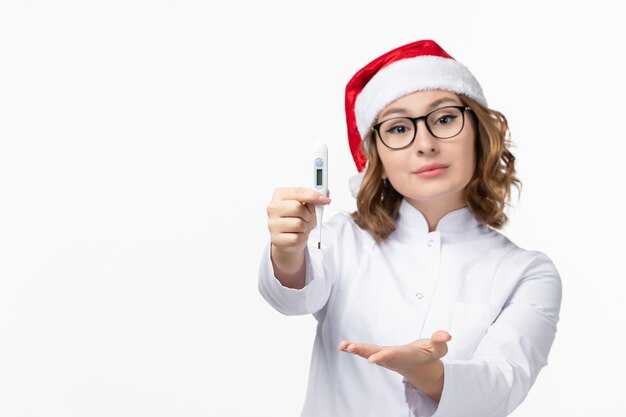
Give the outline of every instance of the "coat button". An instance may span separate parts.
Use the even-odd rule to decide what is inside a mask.
[[[423,293],[419,292],[417,294],[416,292],[416,296],[418,299],[422,299],[424,297]]]
[[[427,244],[429,247],[433,246],[434,242],[431,238],[430,240],[428,240]]]

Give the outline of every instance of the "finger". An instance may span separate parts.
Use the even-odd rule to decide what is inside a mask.
[[[345,340],[341,341],[337,348],[338,350],[342,351],[346,350],[346,349],[350,344],[350,342]]]
[[[394,353],[390,350],[384,349],[378,352],[373,354],[368,358],[368,362],[371,364],[378,364],[386,361],[392,358],[393,354]]]
[[[277,250],[283,250],[291,248],[300,247],[304,247],[307,242],[307,235],[303,233],[271,233],[271,240],[273,247]]]
[[[274,232],[279,233],[305,233],[311,231],[313,227],[310,222],[304,221],[303,219],[295,217],[283,217],[285,218],[274,219],[270,220],[271,228]]]
[[[356,354],[362,357],[367,359],[372,355],[380,351],[383,347],[377,345],[365,344],[356,343],[352,343],[347,346],[346,351]]]
[[[452,339],[451,335],[446,331],[442,330],[438,330],[432,335],[431,339],[433,343],[437,343],[441,344],[442,343],[446,343]]]
[[[313,189],[307,188],[280,188],[275,191],[274,197],[281,200],[296,200],[302,203],[321,204],[330,204],[330,199],[317,191]]]
[[[314,216],[314,208],[311,210],[308,206],[314,207],[313,205],[303,204],[296,200],[283,200],[270,204],[267,208],[267,213],[269,217],[298,217],[306,221],[310,221]]]
[[[451,340],[451,336],[448,332],[444,331],[438,331],[433,334],[431,339],[432,349],[435,355],[435,356],[442,357],[446,355],[448,351],[448,347],[447,342]]]

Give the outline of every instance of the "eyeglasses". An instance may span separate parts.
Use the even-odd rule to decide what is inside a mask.
[[[391,149],[401,149],[407,147],[412,144],[416,136],[417,127],[417,123],[420,119],[424,119],[426,127],[432,136],[438,139],[448,139],[456,136],[463,130],[464,124],[464,112],[472,109],[468,106],[447,106],[436,109],[423,116],[413,118],[407,117],[397,117],[385,120],[373,126],[372,130],[376,131],[384,145]]]

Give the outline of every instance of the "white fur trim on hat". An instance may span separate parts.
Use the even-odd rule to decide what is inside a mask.
[[[487,103],[480,85],[476,79],[464,65],[453,59],[434,56],[418,56],[397,61],[378,71],[362,90],[356,100],[355,107],[355,112],[358,130],[363,139],[367,132],[385,106],[402,97],[417,91],[440,89],[468,96],[486,107]]]

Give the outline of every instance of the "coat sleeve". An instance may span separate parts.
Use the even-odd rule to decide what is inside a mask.
[[[276,277],[274,271],[271,258],[271,243],[267,241],[264,247],[259,265],[258,288],[264,299],[275,309],[284,315],[300,315],[316,313],[324,307],[329,297],[335,278],[334,244],[341,227],[346,222],[346,216],[340,212],[322,225],[322,248],[318,250],[318,227],[310,233],[308,243],[305,249],[305,266],[306,270],[305,287],[298,289],[284,287]]]
[[[403,378],[406,399],[414,417],[465,417],[469,416],[502,417],[509,415],[523,401],[547,360],[556,332],[562,296],[561,278],[551,260],[541,252],[525,251],[516,253],[501,263],[498,274],[506,274],[510,277],[518,276],[511,293],[498,316],[478,345],[474,354],[469,360],[449,360],[442,358],[444,366],[444,387],[438,405]]]

